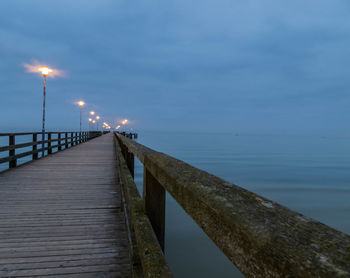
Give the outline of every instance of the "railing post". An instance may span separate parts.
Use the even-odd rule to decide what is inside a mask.
[[[128,152],[127,148],[124,143],[121,142],[120,147],[121,145],[121,150],[125,160],[127,161],[127,156]]]
[[[37,134],[35,133],[34,132],[32,138],[33,138],[32,142],[33,140],[32,152],[33,150],[32,159],[34,160],[38,159],[37,144]]]
[[[144,209],[151,223],[156,236],[163,251],[164,251],[164,242],[165,220],[165,190],[157,180],[153,176],[148,170],[144,164],[143,192]]]
[[[48,154],[52,154],[51,139],[51,133],[52,132],[48,133]]]
[[[75,141],[74,139],[74,145],[77,145],[78,143],[78,134],[79,133],[75,132],[75,138],[74,136]]]
[[[10,135],[9,138],[9,148],[10,146],[9,152],[9,154],[10,160],[13,155],[14,157],[15,155],[15,135]],[[9,161],[9,168],[13,168],[17,166],[17,160],[15,159]]]
[[[75,133],[71,132],[71,147],[74,146],[74,134]]]
[[[62,147],[61,149],[61,134],[59,131],[58,136],[58,142],[57,140],[58,144],[58,151],[61,151]]]
[[[83,143],[82,142],[82,132],[79,132],[79,144]]]
[[[68,141],[68,134],[66,131],[65,136],[65,148],[66,150],[69,146]]]
[[[127,149],[126,154],[126,163],[133,178],[134,178],[134,155],[131,151],[130,153]]]

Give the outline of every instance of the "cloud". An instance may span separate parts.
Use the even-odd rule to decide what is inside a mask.
[[[324,111],[323,117],[337,117],[329,121],[336,125],[349,120],[345,107],[339,104],[349,100],[348,89],[350,85],[348,48],[350,37],[349,4],[345,1],[298,1],[289,2],[248,0],[190,1],[102,1],[15,1],[3,0],[0,4],[0,55],[0,81],[6,92],[1,94],[0,119],[7,113],[7,103],[20,96],[25,97],[30,91],[33,96],[40,89],[38,80],[23,73],[22,64],[35,58],[56,68],[67,70],[69,74],[67,79],[53,80],[48,84],[48,102],[51,108],[47,124],[54,126],[74,125],[69,119],[75,116],[75,111],[66,99],[84,99],[88,104],[100,107],[102,113],[113,119],[120,117],[132,118],[144,127],[154,128],[168,126],[191,129],[207,127],[206,121],[215,121],[215,117],[223,119],[216,127],[233,126],[246,129],[285,128],[283,123],[275,120],[276,115],[283,115],[290,125],[301,132],[308,129],[302,122],[293,119],[297,110],[300,117]],[[63,117],[58,114],[61,110],[67,111]],[[31,104],[40,107],[39,93],[37,103]],[[13,120],[18,124],[21,120],[19,116]],[[31,109],[23,103],[22,110]],[[344,111],[344,117],[340,117],[340,111]],[[28,126],[37,124],[29,121]],[[275,125],[271,127],[272,119]]]

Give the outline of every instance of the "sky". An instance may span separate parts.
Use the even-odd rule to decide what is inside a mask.
[[[83,120],[84,129],[88,128],[88,112],[93,109],[110,125],[115,126],[121,118],[130,119],[130,127],[136,130],[181,131],[222,131],[243,134],[323,134],[350,135],[349,95],[350,85],[350,1],[301,0],[289,1],[265,0],[175,0],[136,0],[132,1],[112,0],[61,0],[57,1],[17,0],[0,0],[0,131],[18,130],[23,131],[41,130],[42,113],[42,79],[40,75],[26,72],[22,64],[36,61],[66,72],[64,77],[47,78],[47,131],[79,129],[79,108],[73,103],[82,99],[88,104],[84,107]]]

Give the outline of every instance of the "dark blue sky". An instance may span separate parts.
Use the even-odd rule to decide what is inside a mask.
[[[86,111],[92,109],[98,111],[111,124],[124,117],[130,118],[135,129],[172,130],[222,130],[242,133],[333,134],[350,135],[349,97],[350,85],[350,5],[348,1],[299,0],[295,1],[223,0],[165,1],[71,0],[67,1],[1,0],[0,5],[0,130],[39,130],[41,126],[42,81],[39,75],[26,73],[23,64],[36,60],[67,72],[67,77],[48,79],[47,104],[47,130],[79,129],[79,109],[72,104],[81,98],[88,104]]]

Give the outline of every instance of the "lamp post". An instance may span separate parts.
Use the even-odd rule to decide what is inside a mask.
[[[34,73],[40,73],[43,77],[43,104],[42,125],[42,157],[44,157],[45,153],[45,126],[46,106],[46,78],[48,75],[55,76],[60,76],[64,75],[64,72],[60,70],[50,68],[47,66],[40,65],[37,61],[34,61],[34,64],[25,64],[23,65],[26,69],[27,72]]]
[[[47,67],[40,67],[39,70],[42,73],[43,77],[43,112],[42,117],[43,115],[42,122],[42,157],[44,157],[45,151],[45,142],[44,144],[45,138],[45,122],[46,96],[46,76],[53,71],[51,69]]]
[[[99,124],[100,116],[96,116],[97,128],[97,132],[99,129]]]
[[[121,122],[124,128],[125,133],[126,131],[126,124],[128,123],[128,119],[123,119],[125,120],[121,120],[123,121]]]
[[[91,126],[92,118],[90,118],[88,119],[89,123],[89,131],[91,131]]]
[[[91,116],[92,117],[95,115],[95,111],[91,111],[89,112]],[[92,123],[92,131],[94,128],[94,124],[93,126],[94,123],[92,118],[90,122]]]
[[[79,105],[80,109],[80,133],[82,130],[82,108],[85,104],[85,102],[83,101],[78,101],[77,104]]]

